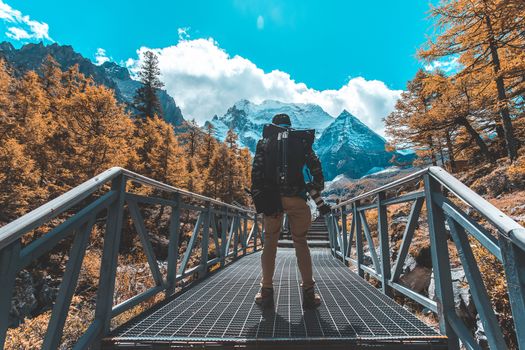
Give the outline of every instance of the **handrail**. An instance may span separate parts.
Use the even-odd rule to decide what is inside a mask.
[[[85,349],[98,342],[109,331],[112,318],[162,292],[172,296],[181,282],[192,275],[193,280],[206,276],[211,266],[216,265],[221,268],[238,258],[257,251],[264,240],[264,233],[259,228],[259,217],[253,210],[226,203],[168,185],[119,167],[115,167],[105,171],[47,203],[0,228],[0,313],[0,350],[3,348],[10,322],[9,315],[17,273],[53,249],[67,238],[72,239],[69,255],[42,345],[42,349],[55,349],[59,347],[65,324],[88,244],[94,226],[104,224],[105,228],[102,243],[99,280],[96,299],[94,320],[75,345],[74,349]],[[120,245],[125,219],[132,223],[144,252],[153,280],[154,286],[113,306],[113,301]],[[167,236],[168,240],[167,273],[161,273],[144,214],[139,205],[163,205],[170,208]],[[70,214],[50,230],[26,245],[22,244],[22,236],[66,212]],[[128,181],[173,194],[169,199],[156,196],[140,195],[126,191]],[[195,219],[186,249],[179,256],[183,226]],[[191,219],[181,219],[182,210],[194,212]],[[89,197],[98,190],[104,190],[95,198]],[[193,258],[198,250],[199,254],[198,263]],[[206,203],[196,205],[194,200]]]
[[[435,166],[426,168],[365,193],[344,201],[334,207],[326,218],[332,254],[347,264],[352,263],[361,277],[366,273],[380,282],[383,293],[392,297],[394,290],[438,314],[441,332],[449,337],[449,349],[459,349],[459,339],[469,348],[475,349],[480,348],[467,328],[457,316],[454,303],[448,245],[455,244],[477,310],[491,349],[502,349],[506,347],[502,330],[494,311],[471,245],[471,239],[475,240],[503,264],[510,303],[519,347],[525,350],[525,294],[525,228],[458,180],[444,169]],[[425,203],[426,216],[435,284],[435,300],[411,290],[400,281],[402,270]],[[387,207],[399,203],[412,203],[411,208],[395,260],[391,262],[390,239]],[[477,212],[498,232],[497,237],[484,227],[446,196],[455,197]],[[373,216],[377,229],[377,244],[374,240],[365,211],[377,210],[377,216]],[[419,180],[422,184],[408,193],[392,193],[392,190]],[[365,244],[369,252],[372,265],[365,263]],[[351,257],[355,248],[356,258]]]
[[[176,193],[213,204],[219,205],[236,211],[254,214],[253,210],[239,207],[226,203],[201,195],[168,185],[120,167],[112,167],[52,200],[0,228],[0,249],[4,248],[18,239],[23,234],[39,226],[43,223],[59,215],[80,202],[109,182],[120,175],[142,184],[151,186],[157,189],[172,193]]]
[[[428,168],[425,168],[404,177],[382,186],[352,198],[344,201],[332,207],[332,209],[337,209],[348,205],[360,200],[394,188],[417,179],[428,172]]]
[[[227,207],[234,210],[247,213],[254,214],[255,212],[254,210],[230,204],[208,197],[175,187],[144,176],[131,171],[126,169],[121,168],[122,173],[128,178],[140,183],[154,187],[160,190],[166,191],[168,192],[177,193],[213,204],[222,206]]]
[[[332,207],[332,209],[339,209],[344,206],[348,206],[358,201],[398,187],[411,182],[427,174],[433,177],[460,199],[467,204],[478,211],[490,221],[500,232],[504,234],[525,250],[525,230],[521,225],[505,214],[481,196],[465,185],[441,167],[433,166],[415,172],[404,177],[382,186],[344,201]]]
[[[427,169],[431,175],[455,195],[483,215],[502,233],[506,235],[510,238],[523,249],[525,250],[525,230],[521,225],[505,214],[493,205],[461,182],[445,170],[439,167],[431,167]]]

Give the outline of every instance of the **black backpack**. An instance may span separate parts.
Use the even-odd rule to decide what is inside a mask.
[[[274,124],[268,124],[264,126],[263,132],[265,160],[264,176],[266,186],[270,188],[277,188],[282,186],[305,187],[303,174],[303,170],[306,160],[306,151],[311,148],[315,138],[315,130],[311,129],[299,130],[281,127]]]

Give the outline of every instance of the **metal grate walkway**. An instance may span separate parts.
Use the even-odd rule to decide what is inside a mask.
[[[184,293],[167,301],[116,329],[105,341],[106,346],[122,348],[141,346],[148,348],[187,346],[191,344],[209,345],[254,346],[259,347],[291,345],[302,348],[309,345],[314,348],[327,347],[333,345],[341,347],[382,346],[398,349],[403,343],[403,348],[442,348],[446,343],[446,339],[365,281],[331,256],[329,249],[312,249],[312,256],[317,287],[324,303],[316,311],[303,311],[301,304],[300,278],[293,249],[279,248],[275,276],[275,311],[262,312],[254,303],[253,299],[259,287],[260,273],[260,253],[249,255],[209,277]]]

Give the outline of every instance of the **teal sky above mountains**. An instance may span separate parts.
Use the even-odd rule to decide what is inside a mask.
[[[167,90],[181,106],[184,114],[201,121],[223,112],[237,100],[244,97],[257,103],[267,99],[279,99],[288,102],[309,102],[319,104],[334,117],[346,108],[376,130],[381,131],[383,118],[391,109],[401,90],[423,64],[414,55],[432,31],[428,16],[429,2],[410,0],[347,1],[296,0],[154,1],[110,1],[92,0],[88,2],[57,0],[0,0],[0,38],[19,46],[25,43],[41,41],[69,45],[86,57],[102,62],[108,59],[126,65],[133,71],[141,63],[137,50],[148,48],[157,49]],[[191,107],[208,102],[208,108]],[[359,107],[372,102],[377,106]],[[221,88],[229,91],[216,93]],[[199,100],[190,97],[198,94]]]

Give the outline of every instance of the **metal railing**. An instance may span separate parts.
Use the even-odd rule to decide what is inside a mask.
[[[97,347],[100,340],[110,329],[110,322],[116,316],[162,292],[168,295],[175,293],[178,282],[197,273],[199,278],[204,277],[212,265],[224,266],[231,260],[257,250],[264,236],[256,214],[251,210],[228,204],[170,186],[121,168],[112,168],[12,222],[0,228],[0,350],[4,347],[9,320],[9,314],[17,273],[42,256],[50,251],[66,238],[73,238],[69,256],[42,346],[43,349],[56,349],[60,344],[68,312],[77,283],[91,232],[96,220],[105,219],[102,254],[94,320],[75,345],[74,349]],[[141,242],[154,282],[155,286],[115,306],[114,295],[118,257],[125,212],[130,216]],[[172,208],[169,217],[169,236],[166,277],[162,277],[139,204],[160,205]],[[183,256],[179,258],[181,210],[191,211],[196,217],[194,228]],[[39,238],[23,246],[22,236],[49,223],[62,214],[68,214],[67,219]],[[144,186],[164,195],[160,196],[135,194],[126,190],[129,184]],[[200,262],[196,266],[188,267],[194,249],[197,245],[200,236]],[[216,257],[209,259],[210,238],[214,240]]]
[[[330,239],[332,254],[347,263],[355,266],[360,276],[367,274],[381,283],[382,292],[391,297],[394,290],[437,313],[441,332],[449,337],[449,349],[459,349],[459,340],[469,349],[481,349],[472,334],[457,314],[455,309],[448,244],[449,236],[457,249],[473,299],[491,349],[507,349],[503,334],[492,306],[470,243],[469,238],[476,240],[503,264],[517,339],[520,348],[525,349],[525,229],[440,167],[430,167],[381,187],[338,204],[326,218]],[[435,284],[435,300],[415,292],[400,282],[401,272],[425,203],[432,264]],[[391,253],[387,206],[401,203],[412,203],[411,208],[395,262],[391,265]],[[494,235],[473,219],[447,197],[458,199],[483,217],[498,234]],[[365,212],[377,210],[377,228],[378,252]],[[370,264],[364,264],[364,241],[368,244]],[[412,192],[401,194],[414,184]],[[352,258],[352,250],[355,245],[355,258]]]

